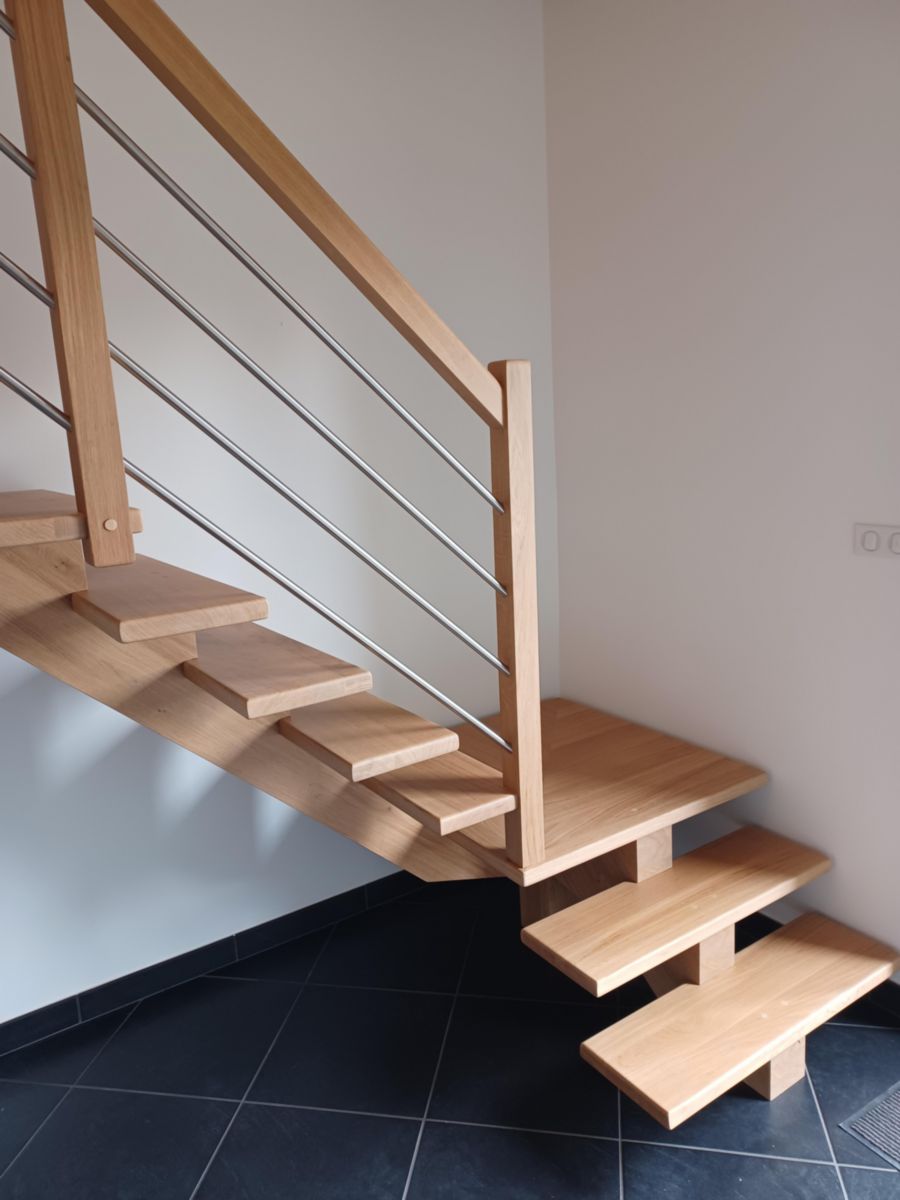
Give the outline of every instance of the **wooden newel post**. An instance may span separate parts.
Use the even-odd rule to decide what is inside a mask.
[[[46,285],[53,295],[52,325],[63,406],[72,423],[69,445],[76,499],[88,525],[86,549],[89,561],[99,566],[131,562],[134,556],[118,422],[86,170],[62,0],[7,0],[6,10],[16,30],[11,49],[27,152],[35,166],[34,199]]]
[[[492,487],[505,512],[494,514],[495,574],[508,593],[497,597],[498,656],[510,669],[510,675],[500,675],[501,732],[514,750],[504,755],[504,784],[517,795],[518,807],[506,817],[507,856],[526,867],[544,859],[544,830],[534,485],[533,433],[530,362],[518,360],[489,363],[489,369],[501,385],[504,399],[504,425],[491,428]]]

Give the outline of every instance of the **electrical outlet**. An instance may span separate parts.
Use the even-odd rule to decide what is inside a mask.
[[[896,526],[877,524],[855,524],[854,529],[854,553],[870,557],[895,557],[900,559],[900,526]]]

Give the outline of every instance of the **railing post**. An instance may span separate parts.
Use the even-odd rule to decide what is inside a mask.
[[[7,0],[7,12],[15,28],[12,53],[27,152],[35,165],[34,199],[46,284],[53,295],[52,324],[63,406],[71,421],[69,447],[77,504],[87,521],[87,559],[100,567],[134,560],[127,495],[88,184],[62,0]]]
[[[501,385],[504,402],[504,424],[491,430],[492,489],[505,511],[494,514],[495,574],[508,593],[497,597],[498,655],[510,669],[510,675],[500,675],[501,732],[514,750],[504,755],[504,784],[517,795],[517,809],[506,816],[506,845],[508,857],[524,867],[544,860],[544,830],[535,520],[531,367],[528,361],[513,360],[490,363],[488,368]]]

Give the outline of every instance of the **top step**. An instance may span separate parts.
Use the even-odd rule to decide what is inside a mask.
[[[88,535],[85,517],[78,511],[74,496],[47,490],[24,491],[0,493],[0,549],[22,546],[84,539]],[[143,531],[140,511],[130,507],[129,512],[132,534]]]
[[[544,861],[524,868],[506,858],[504,820],[492,819],[453,836],[481,859],[521,885],[535,883],[765,785],[767,774],[755,767],[660,732],[566,699],[542,701],[545,835],[546,848]],[[460,727],[460,749],[499,770],[505,752],[472,727]],[[487,722],[497,728],[496,716]]]
[[[670,868],[639,883],[623,882],[524,928],[521,937],[526,945],[597,997],[601,996],[661,964],[738,921],[793,892],[825,872],[831,864],[827,856],[764,829],[748,826],[678,858]]]
[[[670,1130],[743,1080],[892,975],[898,960],[897,951],[817,913],[808,913],[739,953],[732,968],[702,986],[682,985],[583,1043],[581,1056]]]
[[[182,669],[188,678],[248,719],[287,713],[298,708],[369,690],[372,685],[371,673],[264,627],[249,623],[202,632],[198,636],[198,658],[184,663]]]
[[[87,567],[88,589],[70,597],[76,612],[122,644],[136,642],[262,619],[268,616],[268,604],[264,598],[150,558],[138,556],[133,564],[100,568]]]

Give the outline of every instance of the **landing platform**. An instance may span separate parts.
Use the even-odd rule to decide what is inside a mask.
[[[496,817],[451,836],[483,861],[522,886],[536,883],[644,836],[757,789],[767,782],[765,771],[660,732],[565,699],[553,699],[542,702],[546,859],[525,869],[509,861],[504,852],[504,818]],[[499,769],[504,752],[475,729],[459,728],[461,750]],[[486,722],[496,727],[496,715]]]

